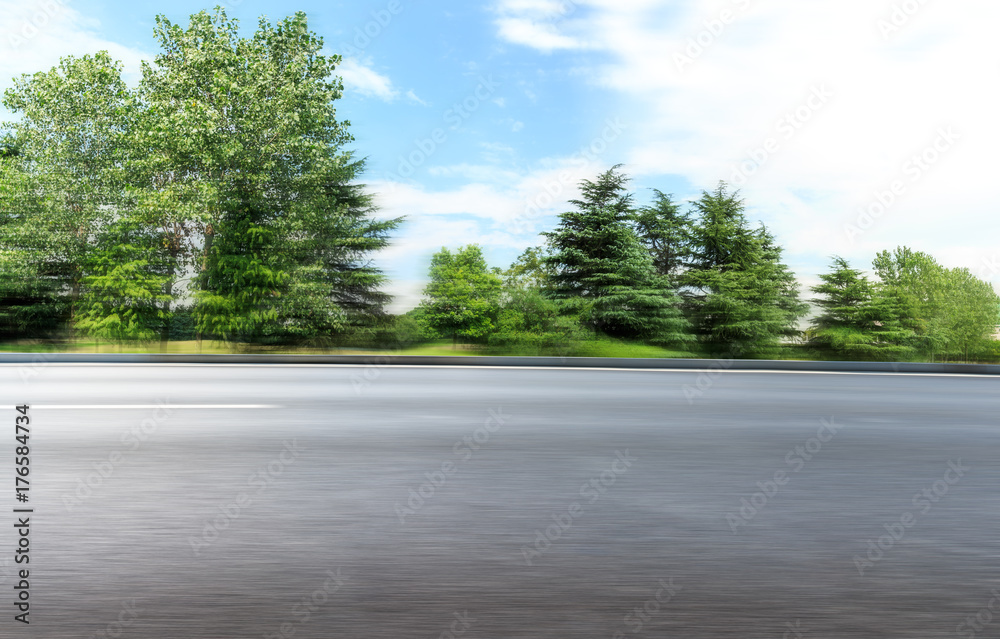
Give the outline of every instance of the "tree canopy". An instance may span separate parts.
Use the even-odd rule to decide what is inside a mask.
[[[693,203],[697,217],[691,229],[691,263],[681,278],[687,311],[703,342],[712,354],[771,354],[784,339],[798,334],[797,321],[808,309],[798,298],[798,285],[792,273],[781,260],[781,249],[766,228],[751,229],[745,215],[745,205],[737,192],[730,192],[723,182],[712,192],[703,191],[701,198]]]
[[[478,244],[462,247],[453,253],[444,247],[431,258],[430,281],[424,292],[423,315],[429,326],[440,334],[452,338],[455,342],[461,337],[473,341],[485,339],[494,329],[500,298],[502,281],[500,275],[489,268]]]
[[[584,180],[580,185],[582,198],[570,201],[576,209],[560,215],[560,224],[554,231],[543,233],[552,252],[544,261],[552,270],[553,293],[562,299],[576,297],[592,302],[588,320],[594,330],[613,337],[639,339],[662,345],[682,345],[691,340],[686,321],[678,309],[676,296],[667,277],[657,273],[651,255],[643,246],[631,224],[634,214],[631,195],[626,189],[628,178],[617,171],[617,166],[601,174],[596,181]]]
[[[3,103],[22,118],[7,125],[0,203],[5,214],[1,237],[4,259],[18,262],[30,281],[44,282],[56,299],[47,312],[66,315],[70,327],[115,342],[168,337],[173,312],[192,304],[199,333],[232,341],[275,343],[322,341],[380,318],[388,296],[380,290],[385,276],[371,265],[370,254],[384,247],[401,219],[375,220],[373,199],[357,181],[365,165],[343,146],[352,140],[348,122],[337,120],[335,106],[344,89],[335,72],[341,57],[322,54],[323,40],[310,31],[301,11],[273,25],[262,17],[253,36],[240,37],[237,23],[219,9],[194,14],[185,28],[158,15],[154,34],[162,50],[151,63],[143,63],[140,85],[132,90],[121,80],[121,65],[105,53],[62,60],[57,68],[18,79]]]

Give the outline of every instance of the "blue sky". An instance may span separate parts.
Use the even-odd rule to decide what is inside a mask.
[[[581,180],[622,162],[640,204],[648,202],[654,187],[688,201],[724,179],[742,190],[751,220],[763,221],[786,248],[785,258],[805,286],[812,285],[835,253],[866,269],[877,251],[903,244],[931,253],[947,266],[963,266],[1000,287],[1000,219],[995,188],[1000,129],[997,107],[1000,44],[993,32],[1000,16],[1000,3],[990,0],[947,3],[937,0],[725,0],[711,1],[593,0],[497,0],[490,2],[387,0],[288,4],[245,0],[224,4],[248,34],[262,14],[275,21],[302,9],[330,52],[345,55],[340,70],[347,88],[337,112],[352,123],[356,152],[369,160],[364,181],[377,193],[383,216],[408,216],[391,247],[376,259],[392,278],[397,311],[417,303],[431,254],[442,246],[480,243],[492,265],[506,266],[526,247],[539,244],[538,232],[551,229]],[[0,0],[0,89],[15,75],[50,68],[61,56],[106,50],[123,61],[134,82],[140,61],[156,55],[152,29],[157,12],[176,22],[216,4],[71,0]]]

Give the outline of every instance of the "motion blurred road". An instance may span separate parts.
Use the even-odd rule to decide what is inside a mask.
[[[998,636],[1000,579],[1000,431],[997,408],[1000,379],[981,376],[727,372],[329,366],[49,365],[0,367],[0,403],[9,425],[0,443],[5,491],[0,556],[0,636],[169,638],[648,637],[721,638]],[[15,567],[14,434],[15,403],[31,405],[30,627],[14,621]]]

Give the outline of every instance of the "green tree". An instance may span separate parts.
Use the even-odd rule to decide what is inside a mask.
[[[530,247],[524,250],[512,264],[503,274],[505,289],[518,289],[531,288],[548,291],[551,287],[553,271],[547,259],[552,255],[547,245],[541,247]]]
[[[812,300],[823,310],[812,322],[811,344],[842,358],[866,360],[885,360],[902,359],[912,354],[913,332],[901,326],[899,315],[891,298],[887,297],[860,271],[851,267],[843,257],[833,257],[830,272],[819,275],[823,283],[810,289],[823,297]]]
[[[85,284],[94,274],[87,271],[101,248],[98,238],[105,229],[128,216],[128,138],[137,109],[135,97],[121,78],[121,65],[102,52],[92,56],[66,57],[52,70],[19,77],[4,94],[4,105],[22,118],[4,125],[7,135],[0,199],[0,208],[5,212],[0,240],[6,260],[18,263],[26,279],[12,295],[21,296],[20,316],[64,315],[72,327],[80,322],[80,310],[87,306]]]
[[[484,340],[494,329],[500,298],[502,283],[501,276],[489,268],[478,244],[461,247],[454,253],[445,248],[433,255],[430,270],[430,281],[424,291],[423,316],[430,327],[442,335],[450,336],[456,344],[459,338],[475,341]]]
[[[682,211],[679,205],[674,202],[671,195],[664,194],[661,190],[654,189],[655,200],[651,205],[638,209],[633,216],[633,222],[640,240],[651,256],[657,273],[668,278],[672,284],[676,284],[691,255],[691,215]]]
[[[571,348],[572,344],[587,337],[581,325],[589,310],[588,305],[569,303],[551,295],[551,269],[545,260],[549,255],[548,246],[527,248],[502,275],[503,280],[495,331],[489,336],[489,344],[502,350],[513,350],[521,354],[539,354],[564,351]]]
[[[968,361],[972,358],[981,356],[990,350],[994,332],[1000,323],[1000,299],[990,283],[976,278],[967,268],[953,268],[946,271],[947,314],[945,319],[950,336],[950,347],[948,356]]]
[[[382,290],[387,278],[383,272],[371,263],[370,255],[388,246],[390,233],[398,227],[401,218],[378,220],[373,217],[377,210],[372,196],[356,181],[364,169],[364,161],[354,160],[347,152],[335,175],[331,176],[321,197],[286,218],[281,234],[290,266],[291,284],[279,309],[278,324],[283,335],[299,342],[322,343],[347,339],[363,342],[373,339],[391,320],[383,309],[392,297]]]
[[[0,339],[6,340],[53,337],[63,328],[68,316],[68,297],[62,294],[60,282],[46,275],[46,262],[37,249],[44,244],[37,234],[31,233],[31,228],[42,216],[43,202],[32,185],[32,177],[25,172],[20,160],[20,152],[11,140],[0,144]]]
[[[105,54],[64,59],[56,69],[18,79],[3,103],[22,118],[7,125],[0,179],[0,258],[14,277],[3,277],[0,299],[13,300],[0,314],[27,327],[36,315],[64,313],[72,326],[104,339],[169,339],[174,311],[188,300],[181,282],[193,280],[197,330],[226,339],[271,342],[323,341],[347,331],[360,331],[384,318],[384,275],[371,265],[371,253],[385,247],[399,220],[374,220],[372,198],[357,181],[365,165],[341,147],[351,140],[346,121],[337,121],[334,104],[344,90],[334,71],[341,58],[321,55],[322,41],[308,30],[305,14],[298,13],[273,26],[262,18],[253,36],[240,38],[237,23],[219,9],[193,15],[186,29],[158,16],[154,34],[163,48],[152,64],[144,63],[139,89],[130,90],[121,79],[121,65]]]
[[[703,191],[701,198],[693,204],[698,216],[691,233],[691,265],[681,278],[688,314],[709,351],[716,355],[773,354],[783,338],[798,335],[797,321],[808,309],[798,298],[798,285],[793,275],[781,260],[781,249],[766,228],[750,229],[745,214],[745,205],[737,192],[730,192],[723,182],[711,193]]]
[[[894,252],[880,251],[872,263],[880,280],[881,290],[887,295],[891,295],[904,326],[915,334],[915,345],[921,353],[933,359],[938,355],[949,350],[952,336],[948,330],[946,318],[947,306],[945,271],[930,255],[904,247],[897,247]]]
[[[273,26],[262,18],[254,35],[241,39],[237,24],[218,7],[213,15],[203,12],[193,15],[186,29],[158,16],[155,34],[163,50],[152,65],[144,66],[142,93],[150,108],[151,173],[171,176],[172,201],[188,207],[200,249],[195,310],[200,330],[226,339],[263,342],[308,340],[342,330],[366,313],[380,313],[386,297],[377,290],[384,277],[367,263],[368,253],[383,247],[399,220],[374,222],[367,217],[375,207],[359,187],[350,185],[364,167],[341,147],[351,139],[346,122],[337,121],[334,105],[344,89],[334,73],[340,57],[322,55],[322,40],[308,30],[305,14],[300,12]]]
[[[948,269],[942,266],[931,256],[904,246],[896,248],[893,252],[883,251],[878,254],[873,263],[883,288],[894,296],[906,325],[915,333],[918,350],[929,359],[969,359],[971,355],[986,349],[998,319],[1000,300],[990,284],[977,279],[966,269]]]
[[[583,180],[580,186],[583,199],[571,200],[576,210],[560,214],[560,223],[555,231],[544,233],[553,253],[543,261],[551,270],[551,280],[554,293],[564,300],[575,298],[585,300],[590,307],[589,322],[595,331],[617,338],[639,339],[660,345],[683,345],[691,340],[686,322],[678,308],[679,301],[666,277],[656,273],[650,254],[642,245],[630,223],[633,217],[632,196],[626,190],[628,178],[615,166],[599,176],[596,181]]]
[[[809,305],[800,299],[798,282],[794,274],[782,260],[783,248],[778,245],[774,237],[762,223],[758,233],[758,239],[761,244],[763,262],[771,272],[771,280],[777,288],[777,305],[782,315],[782,324],[778,334],[785,338],[801,338],[802,332],[798,326],[798,320],[804,316],[809,310]]]

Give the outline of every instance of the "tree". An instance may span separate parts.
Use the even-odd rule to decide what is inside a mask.
[[[859,270],[852,268],[843,257],[834,256],[830,272],[819,275],[823,283],[811,288],[813,292],[824,296],[813,300],[822,309],[822,313],[812,320],[813,332],[811,343],[840,357],[865,360],[890,360],[903,358],[912,353],[912,349],[909,345],[913,338],[913,332],[900,325],[900,318],[891,298],[879,291]]]
[[[4,281],[0,297],[12,298],[11,321],[24,322],[45,305],[31,300],[42,294],[53,313],[65,308],[71,325],[105,340],[169,338],[173,313],[186,294],[181,282],[194,282],[194,312],[200,332],[231,340],[270,342],[324,341],[344,331],[359,330],[384,316],[383,274],[371,264],[370,254],[384,247],[401,220],[375,220],[372,199],[357,181],[365,165],[341,147],[352,139],[333,106],[344,90],[334,71],[341,58],[321,55],[322,41],[308,30],[305,14],[298,13],[273,26],[263,19],[252,37],[240,38],[237,24],[221,8],[193,15],[186,30],[159,15],[154,33],[163,49],[152,64],[144,63],[140,86],[133,91],[121,80],[121,65],[106,54],[63,59],[55,70],[20,78],[5,95],[5,105],[23,118],[9,125],[0,160],[0,261],[20,267],[19,283]]]
[[[78,328],[86,334],[117,343],[137,341],[151,341],[156,337],[158,328],[166,317],[160,307],[169,297],[159,292],[163,289],[164,279],[152,273],[148,262],[142,253],[136,253],[135,248],[127,245],[113,245],[88,262],[95,274],[84,277],[82,284],[87,290],[75,321]]]
[[[102,247],[98,242],[101,231],[129,214],[125,195],[129,178],[127,140],[137,108],[135,97],[121,78],[121,65],[102,52],[92,56],[66,57],[52,70],[19,77],[4,94],[4,105],[22,118],[4,125],[8,131],[0,200],[5,216],[1,240],[7,258],[20,264],[28,280],[20,291],[23,314],[41,316],[64,313],[71,326],[79,323],[81,308],[87,306],[85,283],[93,274],[87,270]]]
[[[46,261],[39,253],[43,238],[30,231],[37,226],[33,223],[42,217],[43,202],[32,185],[34,181],[21,164],[19,151],[12,141],[0,145],[0,262],[0,339],[46,338],[55,336],[63,327],[68,317],[68,298],[62,294],[60,282],[46,275]]]
[[[184,202],[192,213],[191,228],[200,238],[195,312],[200,330],[226,339],[264,342],[305,340],[342,331],[364,314],[379,314],[387,297],[377,291],[384,278],[367,260],[367,254],[385,246],[388,234],[400,220],[374,222],[367,217],[375,208],[360,187],[350,185],[364,167],[340,147],[351,140],[346,123],[337,120],[333,103],[342,96],[343,86],[333,72],[341,57],[321,55],[322,40],[308,30],[305,15],[300,12],[273,26],[262,18],[254,36],[239,38],[237,24],[219,7],[213,15],[203,12],[193,15],[186,30],[158,16],[155,34],[164,52],[143,69],[143,95],[150,107],[151,173],[169,177],[173,202]]]
[[[946,287],[949,312],[946,317],[951,346],[947,355],[967,361],[973,356],[977,356],[990,350],[993,335],[1000,322],[1000,298],[990,284],[973,276],[967,268],[953,268],[946,271]]]
[[[486,338],[494,328],[500,297],[502,281],[499,274],[489,269],[478,244],[460,247],[454,254],[445,247],[431,258],[430,282],[425,289],[424,318],[433,329],[442,335],[451,336],[455,343],[460,338],[476,341]]]
[[[504,273],[504,290],[523,289],[530,289],[549,290],[552,285],[553,272],[550,264],[547,260],[552,255],[548,246],[530,247],[524,250]]]
[[[652,205],[640,208],[633,214],[633,221],[641,243],[651,255],[657,273],[668,278],[672,285],[676,284],[691,255],[691,215],[681,211],[680,207],[672,200],[672,196],[654,188],[655,199]]]
[[[761,246],[763,260],[771,272],[771,280],[777,287],[777,305],[782,314],[783,323],[779,330],[779,334],[785,338],[796,338],[801,336],[801,332],[798,326],[798,320],[808,312],[810,306],[799,298],[799,284],[794,274],[781,259],[783,248],[778,245],[774,237],[762,223],[758,236]]]
[[[279,310],[278,324],[282,332],[300,342],[319,343],[348,336],[355,341],[365,341],[391,321],[383,309],[392,297],[381,289],[387,280],[385,274],[373,265],[369,255],[388,246],[390,233],[401,223],[401,218],[380,220],[373,218],[377,210],[371,194],[355,181],[364,170],[364,162],[346,153],[343,162],[327,184],[322,197],[286,219],[286,227],[282,232],[289,261],[292,284]]]
[[[599,176],[596,181],[582,180],[581,185],[582,199],[570,200],[577,210],[560,214],[560,223],[555,231],[544,233],[553,252],[543,261],[552,271],[551,279],[555,295],[563,299],[580,298],[593,305],[589,314],[591,326],[595,331],[617,338],[640,339],[661,345],[682,345],[690,341],[686,322],[677,307],[678,301],[667,278],[656,273],[652,259],[629,224],[633,216],[632,197],[626,190],[628,179],[615,166]]]
[[[749,228],[745,213],[745,203],[739,196],[739,192],[729,192],[726,184],[721,181],[713,193],[703,191],[700,199],[691,204],[698,216],[691,230],[691,269],[696,272],[716,269],[722,272],[745,269],[754,263],[758,247],[754,241],[754,232]]]
[[[545,260],[550,254],[547,246],[527,248],[503,274],[503,286],[500,298],[495,330],[491,334],[488,341],[491,346],[506,350],[515,349],[520,353],[564,352],[572,347],[573,343],[585,338],[581,324],[585,316],[589,317],[589,305],[576,303],[580,298],[574,298],[570,301],[554,297],[551,291],[552,270]]]
[[[880,251],[873,262],[874,269],[880,280],[882,290],[893,298],[903,324],[915,334],[915,344],[920,352],[933,359],[937,354],[949,350],[951,336],[947,329],[945,318],[946,306],[945,275],[944,270],[930,255],[904,247],[898,247],[894,252]]]
[[[794,276],[781,261],[781,249],[766,228],[750,229],[744,212],[745,206],[737,191],[730,193],[723,182],[711,193],[703,191],[701,198],[692,204],[699,216],[691,231],[691,265],[681,279],[688,313],[702,340],[712,354],[765,354],[774,352],[783,337],[798,335],[796,324],[807,308],[798,298],[798,286]]]
[[[932,256],[906,247],[897,247],[893,252],[883,251],[878,254],[873,263],[884,290],[894,296],[905,323],[916,335],[916,342],[920,352],[933,360],[954,358],[969,359],[970,355],[985,349],[998,320],[1000,300],[989,284],[977,279],[966,269],[946,269],[936,262]]]

